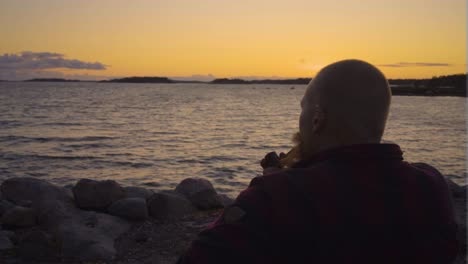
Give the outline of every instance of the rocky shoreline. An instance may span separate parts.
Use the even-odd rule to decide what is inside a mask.
[[[199,178],[188,178],[180,182],[174,190],[156,192],[140,187],[123,187],[113,180],[98,181],[87,179],[80,180],[74,185],[60,187],[43,180],[34,178],[9,178],[0,184],[0,257],[1,263],[138,263],[174,263],[200,231],[215,219],[224,207],[234,202],[231,198],[218,194],[213,186],[208,180]],[[466,263],[466,186],[460,186],[448,179],[460,227],[459,235],[464,244],[459,258],[456,263]]]
[[[2,225],[0,232],[0,257],[4,259],[4,263],[23,263],[22,261],[54,263],[64,262],[69,263],[108,261],[114,260],[118,263],[129,263],[122,259],[127,259],[125,251],[131,249],[129,239],[135,241],[137,246],[143,242],[159,242],[165,230],[170,230],[179,226],[179,230],[185,229],[190,234],[194,236],[208,223],[212,221],[222,208],[233,201],[227,197],[218,194],[210,182],[199,178],[188,178],[179,183],[175,190],[155,193],[148,189],[137,187],[123,187],[113,180],[98,181],[87,179],[80,180],[73,186],[60,187],[40,179],[24,177],[6,179],[0,186],[0,221]],[[177,245],[160,252],[158,247],[148,251],[155,253],[148,258],[165,257],[172,263],[183,251],[182,247],[176,252]],[[171,237],[173,244],[182,238]],[[194,238],[185,237],[184,244]],[[177,234],[174,230],[165,235]],[[158,237],[151,237],[156,231]]]

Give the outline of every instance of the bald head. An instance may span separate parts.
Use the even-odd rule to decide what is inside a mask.
[[[309,85],[301,102],[302,110],[300,121],[300,130],[305,152],[315,152],[327,148],[344,145],[366,143],[380,143],[383,134],[391,100],[391,91],[384,75],[375,67],[368,63],[358,60],[344,60],[329,65],[321,70]]]

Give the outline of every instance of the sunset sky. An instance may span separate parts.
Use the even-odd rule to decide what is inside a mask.
[[[33,77],[73,77],[85,79],[130,76],[162,76],[204,79],[219,77],[313,77],[321,67],[338,60],[349,58],[359,58],[375,64],[390,78],[420,78],[466,72],[466,0],[289,0],[285,1],[265,0],[131,0],[28,0],[0,0],[0,79],[19,79]]]

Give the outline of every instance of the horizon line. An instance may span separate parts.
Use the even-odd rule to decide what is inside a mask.
[[[109,82],[113,80],[119,80],[129,78],[157,78],[166,79],[170,81],[175,81],[181,83],[187,82],[200,83],[210,83],[216,80],[227,80],[231,81],[235,80],[248,82],[271,81],[278,81],[301,80],[309,79],[311,80],[316,77],[282,77],[272,76],[263,78],[261,75],[257,78],[252,78],[232,77],[217,77],[213,76],[214,78],[210,80],[205,80],[189,79],[189,76],[173,76],[169,77],[165,76],[136,76],[114,77],[109,76],[108,78],[104,79],[99,79],[89,80],[77,78],[49,77],[42,77],[16,80],[0,79],[0,81],[5,82],[25,82],[37,80],[39,81],[44,80],[68,81],[83,82]],[[435,75],[431,77],[421,78],[387,78],[387,80],[428,80],[428,79],[446,76],[461,75],[467,75],[466,71],[465,73],[457,73],[445,75]]]

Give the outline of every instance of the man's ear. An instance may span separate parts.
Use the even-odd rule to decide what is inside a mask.
[[[314,116],[312,122],[312,133],[316,134],[320,134],[323,129],[324,129],[326,121],[326,113],[318,104],[315,108]]]

